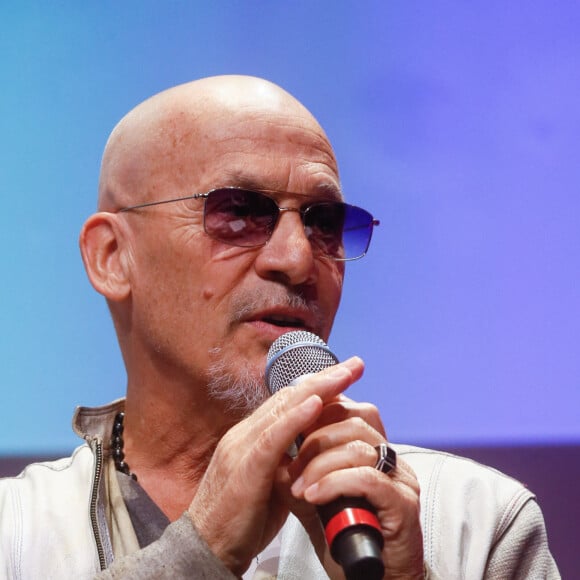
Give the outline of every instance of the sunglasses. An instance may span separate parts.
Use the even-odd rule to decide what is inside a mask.
[[[370,244],[373,228],[380,223],[367,211],[359,207],[340,202],[330,201],[317,202],[300,209],[280,207],[273,198],[263,192],[232,187],[225,187],[185,197],[141,204],[123,208],[117,211],[124,212],[172,202],[204,198],[204,229],[209,236],[221,242],[238,247],[258,247],[266,244],[272,235],[281,213],[287,211],[300,213],[306,235],[311,244],[314,252],[341,261],[355,260],[364,256]]]

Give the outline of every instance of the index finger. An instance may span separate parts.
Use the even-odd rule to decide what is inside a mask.
[[[224,438],[235,438],[239,441],[243,439],[252,442],[252,447],[261,450],[258,454],[262,459],[254,456],[254,461],[264,461],[263,467],[270,466],[273,471],[280,458],[301,433],[316,421],[322,411],[324,403],[333,399],[347,388],[361,376],[364,366],[361,359],[354,357],[304,379],[298,386],[282,389],[267,400],[251,415],[228,432]],[[316,405],[313,400],[319,401]]]

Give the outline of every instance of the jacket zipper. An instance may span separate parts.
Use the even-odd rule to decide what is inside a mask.
[[[98,496],[102,474],[102,465],[103,461],[102,456],[102,446],[101,442],[97,441],[94,448],[95,454],[95,468],[93,486],[90,503],[90,518],[96,545],[101,570],[106,570],[106,560],[103,546],[98,524],[97,508]]]

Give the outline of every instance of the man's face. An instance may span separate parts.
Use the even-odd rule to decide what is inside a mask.
[[[284,332],[297,329],[310,330],[327,341],[340,298],[344,269],[343,263],[313,254],[298,212],[283,212],[268,244],[257,248],[234,247],[211,238],[203,230],[203,199],[161,205],[127,214],[132,231],[132,330],[143,353],[165,368],[163,376],[185,378],[194,385],[206,384],[218,374],[245,381],[249,378],[262,382],[267,352],[273,341]],[[297,208],[322,199],[339,199],[339,181],[333,154],[327,141],[310,119],[265,112],[246,113],[232,118],[208,121],[180,139],[173,152],[161,160],[152,160],[151,175],[160,174],[149,197],[154,200],[171,199],[226,186],[274,190],[281,193],[272,195],[280,207]]]

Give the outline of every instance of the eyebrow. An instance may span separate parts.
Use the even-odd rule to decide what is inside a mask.
[[[316,191],[321,195],[332,198],[333,200],[340,201],[344,201],[344,195],[341,189],[331,184],[323,183],[316,187]]]
[[[307,192],[299,191],[292,191],[284,189],[276,189],[266,187],[256,179],[251,177],[240,175],[231,175],[231,183],[226,182],[225,187],[235,187],[259,191],[269,193],[278,193],[282,194],[286,193],[306,197],[317,197],[321,196],[325,199],[331,201],[344,201],[344,197],[342,191],[333,184],[327,183],[319,183],[311,190]]]

